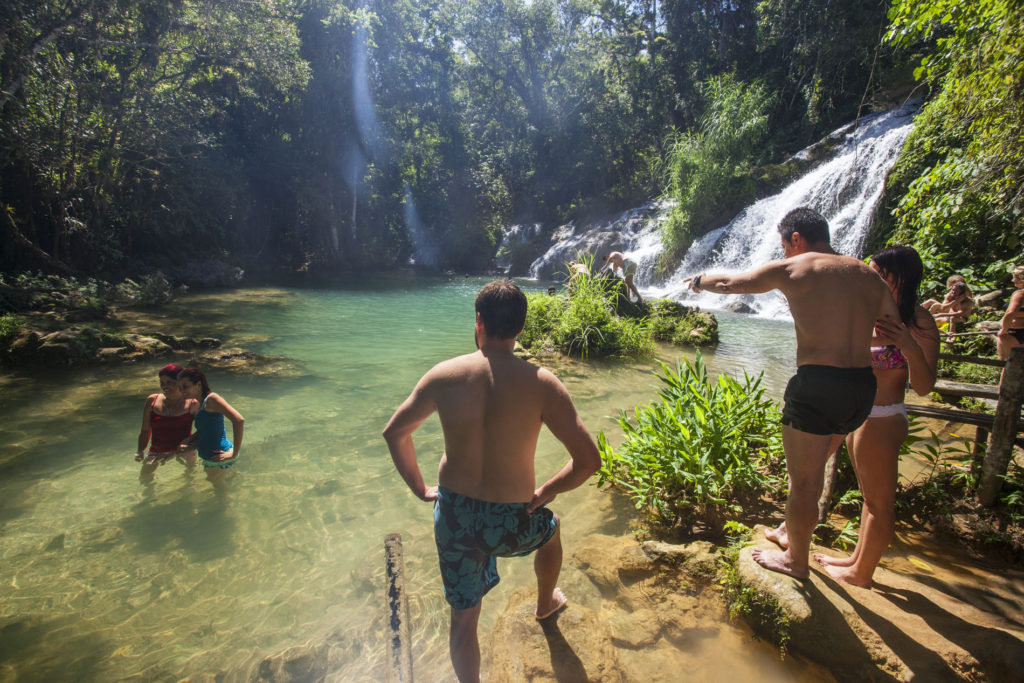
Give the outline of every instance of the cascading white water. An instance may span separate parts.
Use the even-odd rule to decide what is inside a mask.
[[[883,190],[885,175],[894,163],[912,126],[913,108],[907,107],[861,119],[846,135],[842,145],[833,158],[798,179],[776,195],[763,199],[748,207],[728,224],[696,240],[687,253],[683,263],[663,285],[652,289],[652,294],[690,301],[707,308],[721,308],[739,299],[759,314],[770,317],[789,316],[785,300],[778,291],[760,295],[723,296],[706,293],[695,295],[687,291],[682,279],[702,271],[743,272],[783,255],[776,227],[784,215],[794,208],[807,207],[817,210],[829,220],[833,248],[838,252],[860,257],[874,210]]]
[[[636,282],[645,296],[666,297],[693,303],[705,308],[720,309],[739,300],[745,303],[758,315],[769,317],[788,317],[788,307],[780,293],[725,297],[705,293],[694,295],[686,290],[683,278],[703,271],[740,272],[783,256],[776,227],[787,211],[803,206],[817,210],[829,220],[833,247],[839,252],[860,257],[874,210],[883,190],[885,175],[894,163],[911,128],[916,106],[906,107],[866,117],[836,131],[831,137],[842,140],[833,158],[800,177],[776,195],[761,200],[746,208],[729,223],[695,240],[678,269],[663,283],[655,284],[654,267],[661,249],[660,225],[669,208],[664,204],[638,225],[638,215],[628,212],[620,217],[621,223],[603,224],[584,230],[571,230],[534,263],[530,270],[533,277],[543,277],[542,265],[566,258],[571,251],[588,243],[587,236],[617,232],[617,248],[638,264]]]

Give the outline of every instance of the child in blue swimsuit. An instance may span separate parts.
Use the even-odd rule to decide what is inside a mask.
[[[239,455],[243,435],[244,417],[219,395],[211,391],[205,375],[197,368],[187,368],[178,375],[178,382],[183,396],[200,401],[200,407],[194,418],[197,441],[196,447],[200,460],[204,466],[207,477],[218,491],[225,490],[224,474],[235,464]],[[225,416],[231,421],[233,430],[233,442],[227,439],[224,421]]]

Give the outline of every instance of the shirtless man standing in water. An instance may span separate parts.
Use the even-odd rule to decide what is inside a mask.
[[[562,559],[558,516],[545,507],[556,495],[578,487],[598,469],[601,460],[595,442],[582,423],[566,389],[552,373],[513,356],[514,343],[525,322],[527,303],[525,295],[511,281],[487,283],[475,297],[477,352],[439,363],[426,373],[388,423],[383,433],[398,471],[415,495],[425,501],[434,501],[434,526],[445,596],[451,606],[450,655],[459,681],[479,681],[480,659],[477,625],[483,596],[499,582],[495,558],[533,554],[539,594],[535,614],[538,620],[551,616],[566,605],[566,597],[556,586]],[[439,487],[426,486],[417,463],[412,434],[436,409],[446,441],[438,472]],[[563,443],[571,460],[542,486],[535,489],[534,456],[542,423]]]
[[[877,386],[871,367],[870,345],[875,319],[899,320],[898,311],[886,284],[872,268],[857,259],[837,254],[830,247],[828,222],[815,211],[801,207],[788,213],[778,226],[785,257],[747,273],[732,275],[698,275],[686,279],[693,292],[705,290],[720,294],[764,293],[777,288],[786,296],[796,329],[798,371],[787,385],[782,420],[783,440],[790,483],[786,514],[789,546],[782,550],[754,549],[753,558],[766,568],[802,579],[809,575],[809,551],[827,458],[869,415]]]

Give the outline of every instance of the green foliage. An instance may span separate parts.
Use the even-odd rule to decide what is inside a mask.
[[[755,378],[745,375],[742,383],[725,374],[712,383],[710,379],[699,351],[694,362],[684,359],[674,372],[666,364],[657,376],[663,385],[656,403],[635,407],[633,420],[623,411],[618,420],[624,432],[624,442],[613,451],[602,431],[597,442],[602,455],[599,485],[611,484],[625,491],[652,523],[667,524],[702,520],[714,525],[743,511],[744,501],[783,484],[779,469],[783,454],[778,409],[772,401],[765,398],[761,375]]]
[[[723,525],[723,530],[729,538],[729,542],[721,562],[720,584],[724,590],[724,597],[731,619],[741,614],[747,622],[760,633],[768,638],[780,651],[784,656],[791,634],[791,622],[774,595],[745,584],[740,577],[737,566],[739,554],[742,548],[748,545],[752,530],[741,523],[730,520]]]
[[[946,0],[900,0],[892,5],[887,40],[901,47],[927,46],[916,75],[940,92],[922,111],[889,183],[892,195],[901,199],[893,209],[893,242],[913,244],[927,261],[945,272],[974,267],[975,281],[1005,284],[1012,258],[1021,248],[1020,220],[1024,212],[1024,149],[1019,142],[1024,136],[1024,80],[1024,34],[1019,30],[1024,20],[1024,6],[1008,0],[981,0],[967,4]]]
[[[768,133],[768,113],[772,96],[762,84],[743,84],[729,74],[710,79],[701,84],[700,90],[706,101],[706,111],[700,122],[699,131],[678,136],[674,141],[666,165],[667,195],[677,202],[663,226],[663,238],[666,250],[672,253],[682,253],[695,238],[713,226],[708,222],[719,217],[723,209],[734,205],[738,195],[743,203],[753,196],[753,181],[746,175],[753,153]]]
[[[680,345],[704,346],[719,343],[718,320],[711,314],[687,307],[673,300],[665,299],[657,299],[648,302],[650,307],[649,323],[653,336],[657,340]]]
[[[654,343],[645,320],[622,318],[614,313],[614,286],[618,281],[586,275],[574,278],[569,296],[529,293],[528,298],[528,311],[524,330],[519,339],[524,348],[537,352],[555,348],[567,354],[586,358],[592,354],[599,356],[644,356],[653,354]]]
[[[0,316],[0,350],[6,349],[9,345],[18,335],[26,324],[22,317],[12,314],[4,314]]]

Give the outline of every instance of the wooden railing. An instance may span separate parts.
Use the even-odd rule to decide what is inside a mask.
[[[1012,350],[1008,361],[951,354],[940,354],[940,360],[1004,367],[999,386],[972,384],[943,381],[936,382],[935,392],[948,396],[969,396],[997,400],[995,415],[967,411],[908,404],[908,414],[976,426],[974,471],[981,470],[977,494],[979,502],[988,507],[995,503],[1010,461],[1015,442],[1024,447],[1024,440],[1017,437],[1024,432],[1024,422],[1021,418],[1021,405],[1024,394],[1024,346]],[[988,448],[982,449],[987,440]]]

